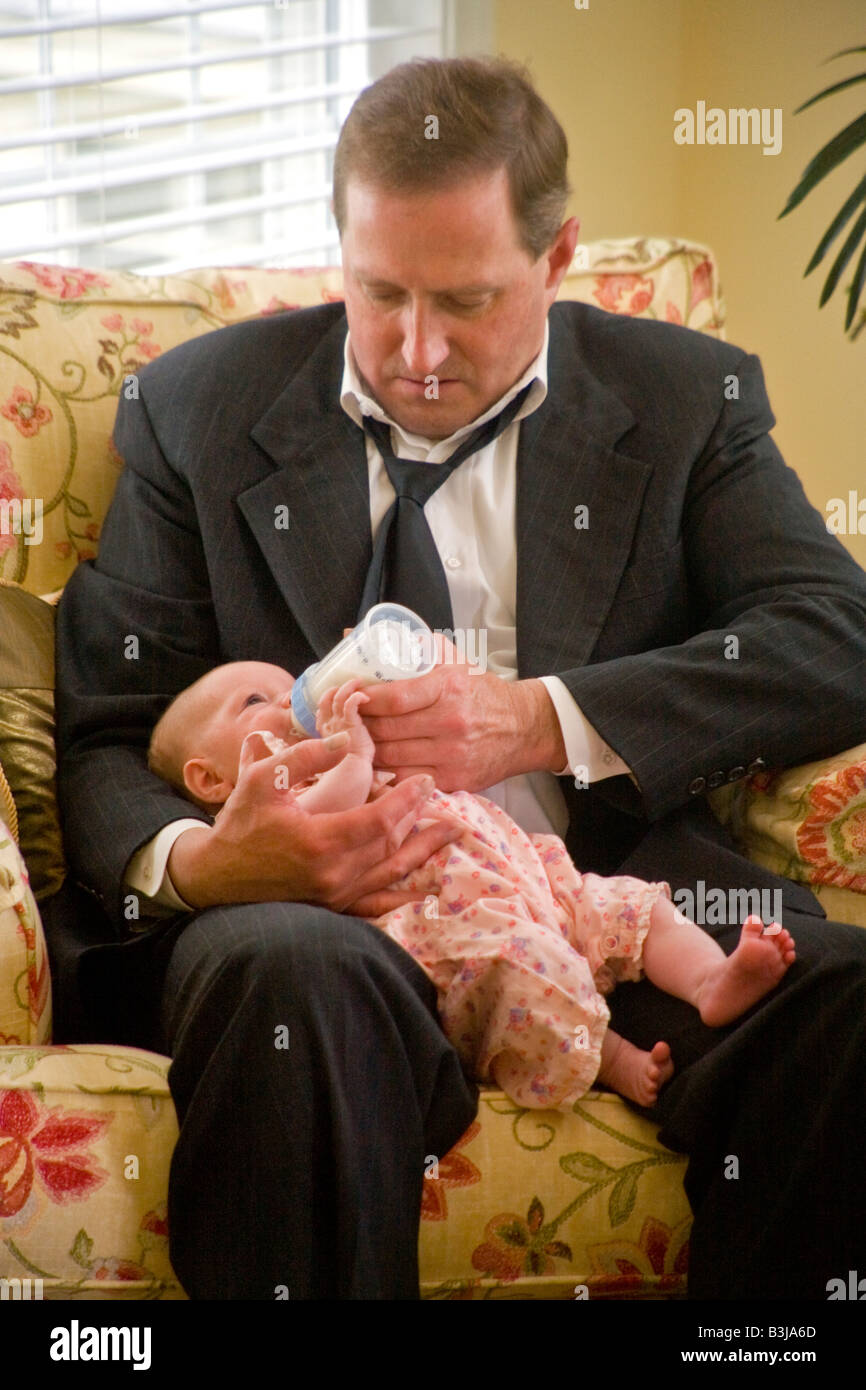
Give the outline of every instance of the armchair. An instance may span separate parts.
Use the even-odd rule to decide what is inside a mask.
[[[182,341],[228,323],[340,298],[340,270],[209,269],[167,278],[19,263],[0,265],[0,850],[0,1280],[41,1279],[45,1298],[184,1298],[168,1258],[166,1207],[169,1162],[178,1130],[167,1082],[169,1059],[131,1047],[52,1044],[49,970],[37,903],[57,890],[65,872],[52,785],[53,610],[51,605],[77,562],[97,554],[102,521],[121,466],[109,440],[117,400],[144,363]],[[687,1159],[659,1145],[655,1127],[615,1095],[594,1089],[567,1113],[522,1110],[496,1089],[484,1088],[477,1119],[449,1155],[429,1156],[420,1223],[421,1294],[429,1298],[573,1298],[580,1285],[594,1298],[678,1297],[685,1292],[690,1215],[682,1184]],[[811,885],[833,918],[866,926],[866,744],[824,762],[760,774],[711,794],[714,809],[755,862]],[[722,336],[725,309],[711,252],[683,241],[642,239],[582,246],[560,292],[615,312],[657,317]]]

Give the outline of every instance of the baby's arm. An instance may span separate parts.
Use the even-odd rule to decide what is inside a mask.
[[[317,713],[317,727],[323,738],[344,730],[349,733],[350,739],[347,753],[340,763],[321,776],[314,786],[298,794],[297,801],[305,811],[312,813],[345,811],[362,805],[368,800],[373,780],[372,762],[375,746],[360,718],[359,707],[369,699],[358,687],[359,682],[352,680],[322,696]]]

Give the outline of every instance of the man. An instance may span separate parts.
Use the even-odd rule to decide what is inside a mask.
[[[59,610],[60,785],[71,864],[114,922],[115,943],[104,927],[49,923],[53,952],[114,1035],[168,1048],[181,1133],[170,1176],[171,1259],[193,1297],[359,1297],[412,1297],[417,1293],[416,1238],[424,1153],[445,1151],[471,1120],[475,1099],[436,1023],[431,990],[412,960],[363,920],[396,900],[390,885],[444,841],[448,828],[406,838],[431,773],[442,788],[491,789],[528,829],[564,828],[578,868],[726,887],[780,886],[799,955],[782,988],[736,1030],[707,1031],[689,1010],[643,984],[614,993],[613,1026],[643,1046],[670,1041],[677,1072],[659,1100],[663,1140],[692,1154],[687,1187],[696,1214],[690,1281],[692,1296],[822,1297],[827,1279],[855,1265],[864,1206],[850,1112],[863,1093],[866,935],[824,922],[812,895],[743,861],[707,809],[702,790],[755,768],[821,756],[865,738],[866,578],[824,527],[767,435],[773,423],[756,360],[699,334],[553,301],[576,245],[577,222],[564,221],[566,144],[559,124],[510,64],[457,60],[403,65],[362,94],[346,121],[335,158],[335,209],[343,247],[346,303],[241,325],[176,349],[142,373],[139,399],[120,408],[115,436],[126,461],[96,564],[78,567]],[[382,527],[397,527],[381,574],[405,591],[393,455],[437,464],[471,450],[423,505],[408,501],[415,554],[426,556],[416,600],[488,635],[488,672],[447,664],[423,679],[372,690],[366,723],[398,785],[373,805],[339,816],[307,818],[252,765],[213,827],[146,772],[143,753],[151,727],[170,697],[214,664],[236,659],[277,661],[295,673],[327,651],[368,601]],[[307,743],[289,757],[292,782],[332,764],[340,751]],[[128,940],[128,903],[146,903],[145,931]],[[820,1183],[833,1185],[835,1209],[814,1200]],[[124,660],[127,633],[139,635],[139,660]],[[715,932],[728,950],[739,932],[734,923]],[[739,1181],[724,1180],[728,1155],[739,1157]],[[280,1025],[289,1027],[289,1050],[273,1046]]]

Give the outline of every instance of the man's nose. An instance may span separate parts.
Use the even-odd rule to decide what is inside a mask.
[[[419,380],[436,372],[448,357],[449,347],[445,325],[439,312],[433,307],[415,302],[404,310],[402,354],[409,374]]]

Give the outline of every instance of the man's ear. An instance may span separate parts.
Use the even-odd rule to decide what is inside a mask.
[[[218,774],[208,760],[201,758],[191,758],[184,764],[183,771],[184,784],[191,796],[199,802],[209,805],[222,805],[227,799],[234,786]]]
[[[580,224],[577,218],[571,217],[564,223],[544,255],[547,261],[547,275],[545,290],[552,301],[561,282],[571,266],[578,240]]]

